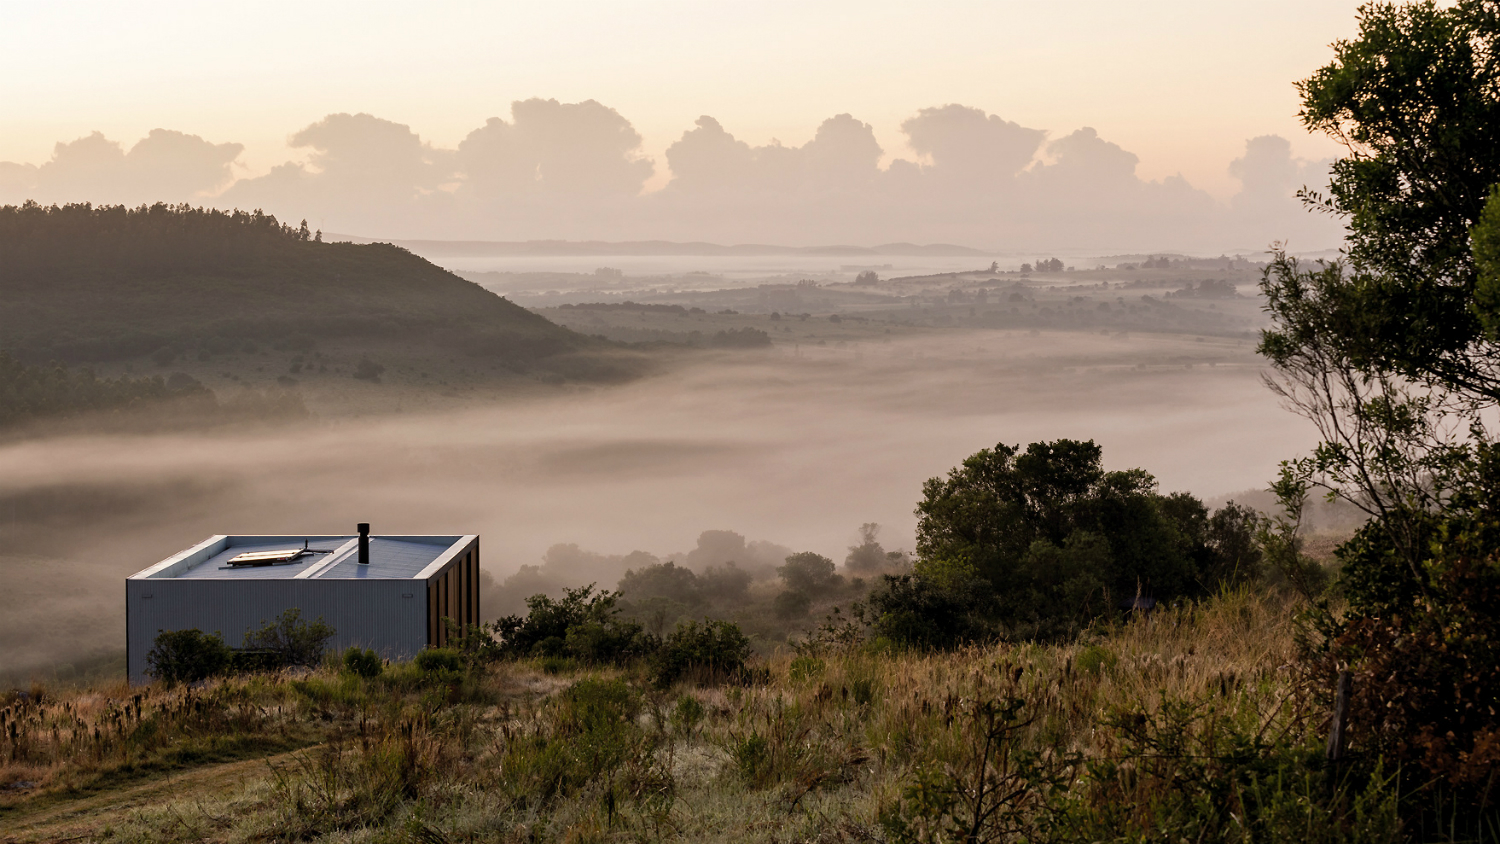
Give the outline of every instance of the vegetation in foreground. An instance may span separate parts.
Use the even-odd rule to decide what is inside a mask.
[[[826,636],[740,672],[688,671],[666,684],[653,681],[647,660],[594,669],[561,659],[484,660],[440,650],[412,664],[357,670],[360,658],[298,676],[279,672],[212,680],[198,686],[96,687],[53,699],[42,689],[4,709],[3,824],[22,840],[71,834],[113,841],[292,840],[685,840],[1003,841],[1018,840],[1396,840],[1395,771],[1356,775],[1321,765],[1323,713],[1297,693],[1288,601],[1241,590],[1097,631],[1071,644],[976,644],[948,652],[892,652]],[[31,826],[51,805],[166,771],[180,772],[183,795],[169,804],[118,815]],[[307,747],[272,763],[242,787],[213,795],[193,792],[193,770],[210,762]]]

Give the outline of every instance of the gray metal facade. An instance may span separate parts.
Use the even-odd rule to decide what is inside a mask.
[[[426,647],[447,644],[446,617],[464,626],[478,623],[479,536],[371,536],[369,565],[361,565],[353,554],[356,536],[214,536],[126,579],[128,672],[132,683],[149,681],[147,657],[159,632],[194,628],[221,635],[231,647],[240,646],[246,632],[264,626],[289,608],[299,608],[304,621],[322,620],[336,631],[328,647],[338,650],[353,646],[371,649],[388,659],[405,661]],[[290,564],[231,568],[227,560],[246,552],[303,546],[334,551]]]

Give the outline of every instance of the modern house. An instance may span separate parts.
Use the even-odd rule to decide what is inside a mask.
[[[289,609],[298,608],[306,621],[321,619],[336,632],[328,646],[338,649],[359,645],[392,660],[409,659],[427,646],[442,647],[448,640],[447,618],[464,627],[479,623],[479,536],[371,536],[367,524],[359,524],[357,534],[337,536],[217,535],[126,578],[128,671],[131,682],[147,682],[147,657],[159,632],[194,628],[221,635],[232,648],[239,645],[247,631],[261,628]]]

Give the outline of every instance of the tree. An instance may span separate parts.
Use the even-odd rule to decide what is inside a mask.
[[[1064,635],[1141,593],[1163,601],[1216,589],[1221,566],[1209,541],[1210,518],[1202,502],[1185,493],[1157,494],[1155,478],[1141,469],[1107,472],[1101,466],[1102,450],[1093,441],[1063,440],[1020,447],[1001,444],[972,455],[945,477],[927,480],[919,507],[917,581],[935,561],[961,566],[987,582],[996,599],[993,617],[1007,635],[1019,637]]]
[[[670,561],[633,569],[629,569],[619,582],[617,594],[623,599],[633,601],[654,598],[663,598],[686,605],[696,604],[701,600],[699,579],[695,573],[688,569],[676,566],[674,562]]]
[[[789,590],[806,594],[812,596],[838,584],[839,579],[835,572],[835,566],[832,560],[812,552],[801,552],[787,557],[784,565],[777,568],[777,572]]]
[[[309,624],[301,619],[301,609],[295,607],[285,611],[274,621],[255,631],[247,631],[244,642],[245,650],[266,654],[274,667],[314,667],[320,663],[327,643],[335,634],[335,630],[323,622],[321,618]]]
[[[1322,440],[1312,454],[1286,463],[1276,488],[1292,508],[1318,487],[1363,509],[1371,518],[1338,552],[1346,612],[1317,614],[1322,637],[1309,642],[1303,656],[1317,687],[1330,687],[1337,672],[1353,673],[1348,739],[1363,756],[1422,768],[1430,782],[1405,811],[1424,812],[1439,801],[1425,790],[1450,788],[1449,803],[1466,808],[1441,822],[1469,834],[1494,823],[1493,773],[1500,762],[1500,723],[1490,703],[1500,695],[1494,663],[1500,656],[1500,451],[1490,430],[1500,395],[1500,200],[1500,6],[1491,0],[1462,0],[1446,8],[1429,1],[1407,5],[1369,4],[1360,9],[1358,38],[1334,44],[1335,60],[1300,84],[1303,123],[1344,143],[1349,153],[1334,165],[1327,196],[1304,190],[1304,198],[1349,223],[1346,259],[1307,268],[1278,251],[1262,281],[1273,323],[1259,346],[1277,371],[1274,387],[1317,426]]]
[[[877,540],[880,525],[876,523],[866,523],[861,525],[859,532],[861,541],[859,545],[849,547],[844,566],[852,572],[873,573],[886,568],[891,562],[888,554]]]
[[[222,673],[229,669],[232,653],[218,633],[206,634],[195,628],[183,630],[159,632],[147,657],[149,675],[168,684],[197,682]]]
[[[1446,9],[1429,0],[1409,5],[1369,4],[1360,9],[1358,38],[1334,43],[1335,60],[1300,83],[1303,124],[1343,143],[1349,153],[1335,163],[1327,195],[1304,190],[1304,197],[1348,222],[1348,262],[1318,289],[1328,343],[1360,371],[1395,373],[1422,383],[1454,387],[1492,402],[1500,398],[1500,368],[1496,367],[1493,329],[1496,298],[1475,295],[1478,273],[1469,238],[1500,175],[1500,64],[1495,55],[1500,36],[1500,8],[1491,0],[1463,0]],[[1286,280],[1282,266],[1272,279]]]
[[[1483,414],[1500,400],[1500,272],[1490,272],[1500,234],[1500,202],[1486,211],[1500,176],[1500,9],[1492,2],[1465,0],[1445,9],[1429,1],[1409,5],[1373,4],[1361,7],[1358,38],[1334,43],[1335,60],[1300,83],[1303,124],[1343,142],[1349,153],[1334,164],[1327,196],[1303,190],[1309,203],[1346,219],[1349,229],[1347,260],[1308,268],[1278,252],[1262,280],[1273,322],[1259,348],[1278,370],[1277,390],[1318,426],[1323,442],[1313,455],[1290,466],[1294,476],[1365,509],[1401,563],[1410,588],[1421,590],[1420,562],[1430,538],[1428,520],[1473,465],[1471,446],[1488,439]]]

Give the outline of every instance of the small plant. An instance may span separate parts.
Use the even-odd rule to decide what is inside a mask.
[[[218,634],[206,634],[195,628],[176,631],[160,631],[147,658],[148,674],[166,683],[192,683],[226,672],[230,668],[232,652]]]
[[[692,695],[684,694],[678,698],[670,718],[670,722],[674,729],[685,735],[691,736],[697,726],[703,719],[706,713],[705,709],[699,700]]]
[[[342,662],[344,670],[348,673],[369,679],[380,676],[383,670],[383,662],[373,650],[350,647],[345,651]]]
[[[793,659],[790,665],[789,672],[790,679],[794,681],[802,681],[822,676],[826,668],[825,660],[811,656],[800,656]]]
[[[414,659],[413,664],[422,672],[430,674],[439,672],[462,673],[464,666],[460,654],[454,649],[442,648],[422,650]]]
[[[883,812],[880,820],[891,841],[915,844],[961,841],[970,843],[1032,840],[1040,830],[1038,823],[1050,792],[1069,783],[1080,759],[1068,754],[1044,756],[1021,746],[1021,738],[1032,720],[1025,715],[1026,702],[1016,697],[964,702],[954,723],[962,737],[957,755],[945,763],[919,767],[900,804]]]
[[[321,618],[310,624],[301,620],[301,610],[295,607],[285,611],[273,622],[256,631],[247,631],[243,645],[247,651],[265,655],[272,667],[315,667],[321,663],[327,642],[335,635],[334,629],[323,622]]]
[[[751,787],[762,787],[767,784],[773,772],[773,759],[769,740],[761,735],[753,733],[736,741],[732,748],[732,753],[737,771],[744,782]]]
[[[1081,672],[1095,675],[1114,668],[1118,662],[1118,658],[1113,652],[1106,648],[1098,645],[1093,645],[1082,648],[1075,660],[1077,669]]]

